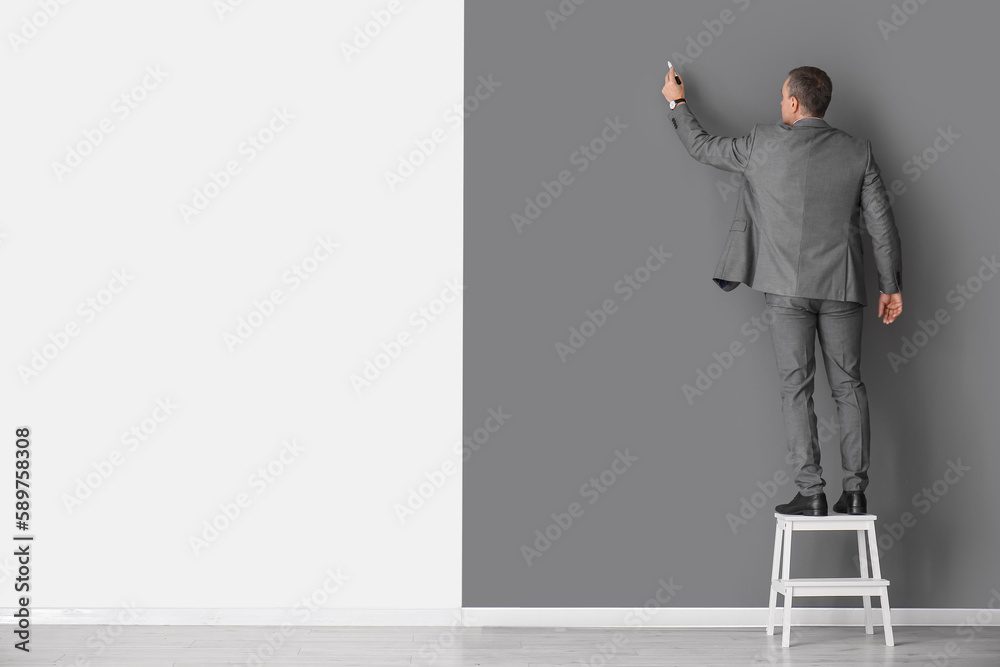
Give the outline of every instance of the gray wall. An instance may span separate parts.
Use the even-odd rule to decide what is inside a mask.
[[[464,432],[473,445],[464,467],[464,607],[628,607],[646,604],[666,582],[675,584],[669,606],[766,606],[774,525],[773,506],[793,497],[771,334],[755,326],[764,310],[763,294],[744,286],[726,294],[710,280],[736,208],[735,192],[724,192],[730,175],[691,160],[674,133],[661,92],[669,58],[679,65],[693,111],[710,133],[747,135],[755,123],[780,122],[780,87],[790,68],[807,63],[827,70],[835,86],[828,122],[872,142],[887,185],[900,180],[894,208],[903,246],[904,314],[890,326],[876,319],[878,287],[866,234],[866,272],[870,304],[865,311],[863,374],[873,410],[869,508],[878,518],[882,563],[895,607],[984,607],[1000,580],[997,383],[1000,282],[985,261],[1000,253],[996,207],[998,136],[996,129],[999,4],[982,2],[902,3],[893,30],[893,3],[886,1],[727,0],[674,2],[587,0],[553,30],[544,11],[558,11],[558,1],[467,1],[466,95],[490,74],[501,85],[466,119],[465,218]],[[856,541],[849,533],[796,535],[791,576],[855,576]],[[816,398],[829,503],[839,497],[841,477],[835,410],[818,356]],[[519,233],[512,219],[564,170],[574,179]],[[556,348],[609,300],[615,312],[563,362]],[[738,342],[740,352],[701,395],[689,400],[682,389]],[[593,161],[574,152],[600,136],[607,117],[628,125]],[[796,599],[796,605],[859,606],[856,598]],[[651,246],[672,254],[657,271],[642,272]],[[555,540],[528,562],[525,552],[547,528]],[[702,33],[703,50],[684,65],[674,58]],[[744,501],[765,506],[734,527]],[[573,502],[580,508],[564,530],[551,515],[569,512]],[[641,288],[628,295],[621,281],[638,270]],[[921,326],[937,314],[943,321],[929,337]],[[933,162],[923,171],[911,160],[925,152]],[[628,453],[635,461],[615,469],[616,452]],[[498,427],[487,411],[500,409],[509,416]],[[903,339],[922,345],[906,360]],[[605,487],[584,489],[604,472]]]

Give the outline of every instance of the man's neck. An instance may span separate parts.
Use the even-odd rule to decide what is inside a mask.
[[[795,120],[793,123],[793,125],[799,121],[800,120],[807,118],[815,118],[822,119],[822,117],[818,116],[806,116]]]

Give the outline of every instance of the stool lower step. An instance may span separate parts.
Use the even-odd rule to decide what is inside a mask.
[[[787,579],[772,579],[772,589],[778,593],[785,595],[787,590],[792,589],[795,596],[824,596],[831,595],[844,596],[877,594],[880,588],[889,586],[889,580],[881,578],[856,578],[809,578]]]

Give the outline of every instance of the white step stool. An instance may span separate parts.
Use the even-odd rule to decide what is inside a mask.
[[[789,639],[792,603],[793,596],[863,596],[865,627],[867,634],[874,634],[872,620],[871,595],[878,595],[880,600],[886,646],[894,646],[893,640],[888,595],[889,580],[881,578],[875,530],[876,514],[857,515],[837,514],[822,516],[789,515],[775,512],[776,524],[772,569],[768,619],[766,634],[773,635],[777,593],[782,594],[784,599],[782,642],[782,647],[790,647]],[[791,538],[794,531],[822,531],[826,530],[856,530],[861,574],[859,578],[824,578],[790,579]],[[864,534],[867,533],[872,574],[869,578]],[[782,577],[778,578],[779,562],[782,566]]]

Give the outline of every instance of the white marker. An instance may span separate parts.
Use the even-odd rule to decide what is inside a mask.
[[[670,109],[674,109],[676,107],[676,103],[672,100],[669,101]],[[677,84],[682,84],[680,77],[675,73],[675,80]],[[668,68],[673,68],[672,64],[668,59]]]

